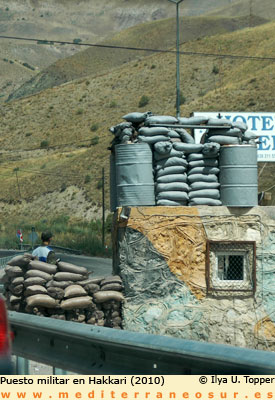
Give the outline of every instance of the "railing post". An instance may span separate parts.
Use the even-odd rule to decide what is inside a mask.
[[[26,359],[18,356],[16,358],[16,374],[19,375],[29,375],[29,360]]]

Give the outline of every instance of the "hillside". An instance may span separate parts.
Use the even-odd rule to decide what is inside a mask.
[[[13,219],[34,221],[61,213],[69,215],[73,218],[88,219],[100,214],[101,194],[101,169],[105,167],[106,179],[106,196],[108,200],[108,146],[112,138],[109,127],[122,121],[121,116],[128,112],[138,110],[150,110],[157,114],[175,114],[175,58],[173,54],[159,54],[150,56],[143,60],[131,62],[99,76],[79,79],[61,86],[43,91],[38,94],[0,106],[1,123],[0,127],[1,153],[0,175],[1,179],[0,212],[3,230],[6,220]],[[181,107],[181,114],[187,117],[191,111],[233,110],[258,111],[273,111],[275,74],[273,61],[258,61],[181,55],[181,85],[186,101]],[[181,46],[182,51],[213,53],[220,52],[238,55],[267,56],[273,55],[275,32],[275,22],[251,29],[195,40]],[[259,190],[266,189],[273,177],[273,164],[268,164],[262,172]],[[139,99],[145,94],[149,99],[149,104],[144,108],[138,108]]]
[[[90,47],[74,55],[60,60],[54,63],[33,77],[9,95],[8,101],[35,93],[85,76],[91,75],[95,76],[99,74],[106,73],[130,61],[138,59],[153,54],[149,52],[100,48],[94,47]],[[139,48],[168,49],[174,46],[175,42],[175,18],[149,22],[125,30],[102,42],[103,45],[124,46]],[[263,19],[254,16],[252,20],[245,16],[243,17],[232,17],[228,18],[216,17],[185,17],[180,20],[181,41],[186,42],[200,38],[237,30],[242,29],[251,25],[256,26],[267,22]]]
[[[146,22],[158,21],[169,18],[175,18],[175,6],[166,0],[113,0],[50,0],[46,2],[41,0],[2,0],[0,6],[0,35],[35,38],[41,41],[68,41],[81,40],[82,42],[97,43],[105,39],[113,37],[117,33]],[[28,86],[34,84],[35,91],[61,83],[72,77],[67,70],[65,76],[61,73],[58,65],[49,71],[44,69],[56,61],[78,53],[84,47],[75,45],[59,45],[55,43],[37,46],[35,42],[22,41],[18,40],[0,39],[2,54],[0,61],[0,87],[1,91],[0,102],[6,100],[11,93],[17,93],[13,98],[20,96],[24,89],[17,90],[25,82],[33,79]],[[192,0],[186,0],[180,4],[180,15],[185,17],[196,16],[202,16],[210,12],[223,17],[229,16],[234,18],[241,16],[245,17],[249,14],[244,5],[240,15],[238,7],[230,11],[224,11],[224,7],[242,3],[246,4],[247,0],[206,0],[202,1]],[[245,22],[241,20],[239,28],[235,26],[233,30],[247,26],[254,26],[262,22],[258,18],[262,18],[262,11],[260,7],[254,14],[255,18]],[[190,29],[192,33],[197,28],[196,36],[208,35],[208,26],[200,27],[196,25]],[[224,31],[221,25],[216,33],[228,31],[232,30],[225,21]],[[272,18],[272,6],[270,12],[266,12],[263,18],[268,20]],[[185,28],[184,35],[188,40],[194,38]],[[122,61],[128,61],[134,57],[128,54]],[[188,19],[183,24],[188,26]],[[44,72],[36,77],[40,71]],[[234,26],[237,21],[231,22]],[[211,35],[215,33],[212,29]],[[105,67],[103,72],[107,72]]]
[[[222,16],[220,15],[227,16],[246,16],[251,14],[253,16],[257,16],[271,20],[275,20],[275,4],[273,0],[238,0],[234,2],[231,2],[225,6],[221,4],[217,6],[216,10],[210,10],[209,13],[211,15]]]

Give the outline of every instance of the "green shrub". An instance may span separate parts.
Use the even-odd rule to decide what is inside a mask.
[[[47,140],[43,140],[42,142],[41,140],[40,147],[41,148],[48,148],[49,146],[49,141]]]
[[[144,95],[140,98],[138,106],[141,107],[142,107],[146,106],[149,102],[149,97],[145,95]]]
[[[93,146],[99,143],[99,138],[100,137],[96,136],[90,140],[92,141],[90,142],[92,146]]]
[[[76,39],[73,39],[73,43],[76,44],[80,43],[81,41],[82,43],[82,39],[78,38],[74,38]]]
[[[212,69],[212,73],[214,74],[218,74],[219,73],[219,69],[218,66],[214,65]]]
[[[109,106],[111,107],[109,108],[116,108],[117,106],[117,105],[116,101],[112,100]]]
[[[92,130],[93,132],[98,130],[99,124],[98,123],[94,123],[90,128],[91,132]]]
[[[83,109],[79,109],[76,111],[76,115],[82,115],[84,111]]]
[[[101,189],[102,189],[103,185],[101,178],[100,181],[99,179],[96,186],[98,190]]]
[[[84,184],[87,184],[91,182],[91,176],[90,175],[86,175],[84,180]]]

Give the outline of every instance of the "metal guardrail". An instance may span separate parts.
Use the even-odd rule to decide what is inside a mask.
[[[12,329],[15,335],[13,346],[13,351],[15,355],[82,374],[220,374],[275,374],[275,353],[241,348],[230,346],[185,340],[164,336],[132,332],[70,322],[14,312],[9,312],[9,318]]]

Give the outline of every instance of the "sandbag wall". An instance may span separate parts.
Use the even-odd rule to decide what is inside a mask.
[[[115,328],[121,329],[121,315],[120,313],[121,303],[124,299],[122,292],[122,282],[120,276],[114,276],[94,278],[90,278],[87,268],[60,261],[55,265],[42,262],[35,260],[31,254],[26,254],[14,257],[5,268],[5,273],[2,280],[4,284],[4,293],[9,310],[30,313],[37,315],[59,319]]]
[[[153,151],[155,191],[156,205],[164,206],[197,205],[223,205],[220,200],[219,165],[219,154],[220,146],[232,144],[255,144],[257,137],[253,132],[249,132],[246,124],[242,122],[231,123],[228,119],[203,117],[177,118],[170,116],[164,116],[154,115],[150,112],[143,113],[133,112],[122,117],[125,121],[109,129],[115,135],[110,148],[115,154],[115,144],[122,144],[148,143]],[[195,127],[204,125],[207,129],[200,144],[195,144],[193,137],[181,126]]]

